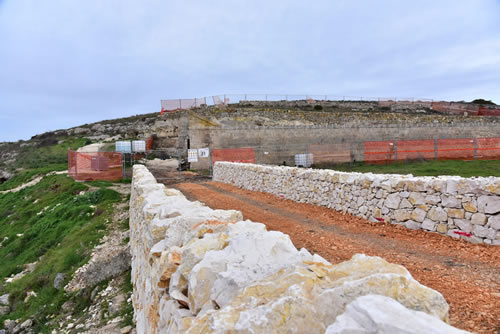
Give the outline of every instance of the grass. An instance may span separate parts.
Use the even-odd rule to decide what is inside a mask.
[[[77,182],[64,175],[51,175],[43,178],[41,182],[18,192],[0,195],[0,241],[4,240],[0,252],[1,265],[0,270],[0,283],[6,278],[23,270],[26,264],[37,261],[34,271],[20,279],[8,284],[0,285],[0,294],[10,293],[12,312],[6,316],[0,316],[0,324],[6,319],[34,319],[36,332],[49,332],[48,322],[50,314],[58,314],[63,303],[71,297],[60,290],[53,288],[53,282],[57,273],[67,273],[66,284],[76,269],[88,261],[91,250],[105,233],[113,212],[113,203],[125,200],[118,192],[102,187],[89,193],[87,184]],[[17,180],[10,180],[7,186],[11,186],[42,171],[38,169],[24,172]],[[33,291],[38,295],[24,302],[27,291]]]
[[[37,176],[46,174],[52,171],[61,171],[67,169],[67,163],[62,163],[58,164],[53,164],[43,167],[26,170],[23,170],[19,172],[13,177],[4,183],[0,184],[0,191],[12,189],[29,181]]]
[[[450,160],[446,161],[424,161],[402,162],[387,164],[370,164],[357,162],[352,164],[346,163],[347,164],[327,165],[323,164],[314,166],[314,168],[333,169],[339,171],[368,173],[366,172],[392,174],[412,174],[416,176],[425,176],[456,175],[466,177],[481,176],[485,177],[490,176],[500,177],[500,160],[479,160],[471,161]]]

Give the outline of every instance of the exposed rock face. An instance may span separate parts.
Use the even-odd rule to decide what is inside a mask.
[[[394,300],[380,295],[367,295],[356,299],[347,306],[345,313],[339,316],[334,323],[327,328],[325,334],[355,334],[388,333],[413,334],[418,330],[419,333],[436,334],[454,334],[469,333],[450,326],[443,322],[423,312],[410,310]]]
[[[421,229],[467,240],[471,242],[500,245],[499,223],[500,215],[500,177],[476,178],[464,178],[452,176],[428,177],[414,177],[410,175],[389,175],[365,173],[348,173],[329,170],[316,170],[287,167],[217,162],[214,169],[214,180],[235,185],[245,189],[271,193],[295,201],[321,205],[374,221],[384,221],[403,225],[410,229]]]
[[[345,311],[346,306],[361,296],[374,294],[386,296],[391,301],[397,301],[406,309],[425,312],[434,322],[448,321],[448,305],[440,293],[418,283],[404,267],[388,263],[381,258],[357,254],[349,261],[333,265],[317,255],[312,255],[305,249],[297,250],[287,235],[276,231],[267,231],[264,225],[242,220],[241,212],[235,211],[213,210],[198,202],[190,202],[177,190],[167,189],[156,181],[145,167],[135,165],[130,206],[133,295],[133,302],[138,333],[267,333],[271,332],[322,333]]]

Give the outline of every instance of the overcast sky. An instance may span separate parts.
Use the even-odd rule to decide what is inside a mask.
[[[325,94],[376,97],[413,97],[454,100],[490,99],[500,104],[500,0],[371,1],[335,0],[302,1],[282,0],[209,0],[87,0],[83,1],[55,0],[0,0],[0,141],[26,139],[38,133],[107,119],[160,111],[160,99],[197,97],[228,93]]]

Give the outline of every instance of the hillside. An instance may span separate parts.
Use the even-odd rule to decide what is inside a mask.
[[[26,141],[0,144],[0,257],[2,261],[0,268],[0,333],[115,333],[135,331],[132,327],[132,309],[128,300],[132,289],[130,282],[130,257],[128,249],[128,203],[130,186],[127,180],[115,183],[102,181],[78,182],[67,176],[67,151],[113,135],[117,138],[134,138],[134,131],[147,121],[147,116],[100,122],[66,130],[60,130],[37,135]]]

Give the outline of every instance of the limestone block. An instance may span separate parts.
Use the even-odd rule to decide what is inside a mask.
[[[435,205],[441,202],[441,197],[437,195],[427,195],[425,198],[425,200],[426,204],[430,204]]]
[[[413,210],[411,214],[411,219],[418,222],[423,222],[427,214],[428,213],[424,210],[419,208],[417,208]]]
[[[470,222],[470,221],[462,219],[454,219],[454,224],[458,227],[463,231],[469,233],[472,231],[472,225]]]
[[[462,204],[463,208],[468,212],[474,213],[477,212],[477,206],[471,201],[463,203]]]
[[[482,225],[486,224],[487,218],[485,214],[481,213],[476,213],[471,216],[471,223],[474,224],[478,225]]]
[[[428,211],[427,216],[430,219],[436,221],[446,221],[448,218],[448,216],[446,212],[440,207],[433,207]]]
[[[472,229],[472,233],[476,236],[481,238],[485,238],[489,233],[489,229],[486,227],[479,225],[473,225]]]
[[[496,215],[498,216],[492,216],[488,218],[488,226],[494,229],[499,230],[500,230],[500,215]]]
[[[414,206],[407,200],[409,199],[403,198],[399,206],[399,208],[403,209],[404,208],[411,208]]]
[[[484,195],[479,197],[477,201],[478,203],[478,211],[483,213],[492,214],[496,214],[500,212],[500,196],[490,196]]]
[[[487,239],[495,240],[498,234],[498,231],[492,228],[489,228],[488,230],[488,234],[486,236]]]
[[[445,210],[448,216],[448,217],[455,218],[463,219],[465,211],[462,209],[446,208]]]
[[[422,223],[421,227],[426,230],[433,231],[437,230],[436,229],[437,222],[433,221],[429,219],[425,219]]]
[[[424,193],[416,192],[411,192],[409,198],[408,198],[411,204],[416,205],[425,204],[426,202],[425,195]]]
[[[437,225],[437,232],[444,234],[446,234],[448,231],[448,225],[443,223],[441,223]]]
[[[461,208],[462,206],[461,200],[460,200],[454,195],[441,195],[441,203],[443,207],[450,208]]]
[[[399,222],[402,222],[410,219],[411,213],[409,210],[399,209],[394,211],[393,216],[394,219]]]
[[[197,312],[207,303],[215,302],[219,307],[223,307],[231,302],[243,287],[272,274],[285,267],[293,265],[300,260],[298,252],[291,242],[288,236],[280,232],[275,231],[267,232],[264,228],[259,230],[250,230],[232,237],[230,235],[228,245],[222,250],[207,252],[202,260],[194,266],[189,276],[189,299],[190,309]],[[235,233],[231,229],[243,229],[247,224],[264,225],[247,222],[240,222],[229,227],[229,234]]]
[[[401,199],[397,193],[393,193],[389,195],[388,195],[384,203],[385,203],[385,207],[389,208],[390,209],[398,209]]]
[[[442,295],[417,283],[403,267],[389,264],[380,258],[355,255],[351,260],[337,265],[311,263],[283,269],[260,281],[257,281],[243,289],[228,305],[217,310],[212,309],[198,316],[192,321],[187,333],[197,333],[216,332],[218,328],[224,328],[224,331],[235,333],[268,333],[270,329],[278,333],[324,333],[327,326],[345,311],[345,306],[360,296],[375,294],[390,297],[410,309],[423,311],[439,319],[447,320],[448,306]]]
[[[420,333],[437,334],[465,334],[466,332],[453,327],[447,324],[438,318],[429,315],[423,312],[411,310],[405,307],[393,299],[379,295],[366,295],[355,299],[355,300],[347,305],[344,313],[335,319],[335,322],[327,328],[325,334],[358,334],[381,333],[393,333],[410,334],[415,333],[417,328]]]
[[[420,229],[422,224],[411,220],[405,222],[405,226],[409,229],[416,230]]]

